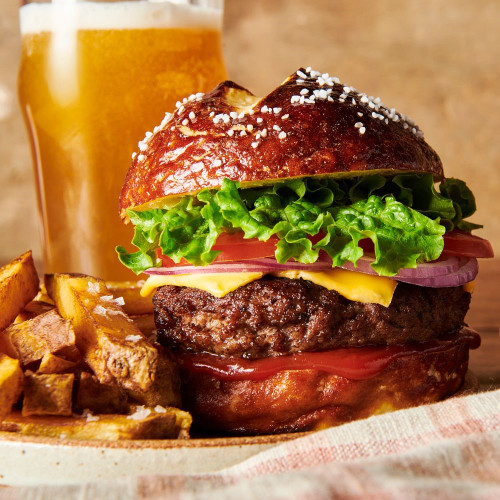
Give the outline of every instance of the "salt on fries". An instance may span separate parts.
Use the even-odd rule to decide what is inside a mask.
[[[75,334],[71,326],[61,318],[57,310],[53,309],[29,320],[14,324],[9,327],[2,333],[8,337],[16,353],[16,358],[19,359],[23,366],[28,366],[32,363],[41,360],[45,355],[58,353],[71,359],[78,359],[79,355],[75,345]]]
[[[2,305],[0,312],[0,430],[36,436],[107,440],[130,439],[187,438],[191,424],[191,416],[175,407],[180,405],[179,376],[176,368],[159,345],[149,340],[154,329],[151,303],[140,296],[137,282],[107,283],[99,279],[83,275],[60,274],[46,275],[44,284],[40,287],[31,252],[27,252],[0,270],[0,298]]]

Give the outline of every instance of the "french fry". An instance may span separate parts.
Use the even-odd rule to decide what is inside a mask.
[[[50,297],[55,301],[62,316],[72,324],[76,335],[76,343],[85,361],[102,384],[115,384],[125,389],[141,392],[145,392],[153,383],[156,375],[158,353],[115,301],[109,299],[109,293],[104,281],[81,275],[58,274],[47,277],[45,284]]]
[[[83,275],[47,275],[41,290],[31,253],[27,252],[0,270],[0,399],[0,430],[18,432],[22,434],[75,439],[95,439],[99,440],[188,438],[192,420],[191,415],[171,406],[180,406],[180,381],[177,368],[160,347],[147,340],[155,335],[152,300],[140,296],[140,284],[133,282],[111,282],[108,288],[103,280]],[[22,412],[11,409],[24,391]],[[146,406],[132,407],[134,413],[126,415],[133,400]],[[73,411],[84,412],[83,417],[74,417]],[[80,371],[89,367],[95,374]],[[27,367],[28,371],[23,373],[21,366]],[[37,372],[29,371],[39,366]]]
[[[38,293],[34,299],[34,301],[43,302],[55,306],[55,305],[54,301],[50,298],[47,292],[44,282],[43,281],[40,285]]]
[[[4,354],[0,354],[0,421],[4,419],[11,411],[13,405],[18,399],[22,391],[24,378],[19,361]]]
[[[7,335],[17,354],[16,357],[20,360],[22,365],[26,366],[41,359],[48,353],[61,353],[68,356],[72,359],[79,354],[75,346],[75,334],[70,324],[63,319],[54,308],[45,313],[39,315],[30,320],[20,323],[14,324],[5,330],[4,335]]]
[[[29,302],[37,295],[39,286],[39,281],[30,250],[0,269],[0,331],[6,328],[18,315],[26,305]]]
[[[38,436],[65,439],[96,440],[103,440],[114,441],[126,439],[151,439],[188,438],[192,419],[190,414],[175,408],[162,408],[160,413],[154,409],[149,409],[149,413],[146,415],[148,409],[140,410],[143,415],[110,415],[79,417],[22,417],[18,412],[10,414],[0,425],[0,431],[17,432],[24,435]]]
[[[124,282],[117,282],[109,281],[105,283],[110,293],[117,299],[123,298],[124,303],[122,306],[125,313],[132,316],[138,315],[153,314],[153,308],[152,297],[143,297],[139,294],[142,287],[141,282],[128,281]]]
[[[130,396],[142,404],[153,407],[157,405],[181,407],[180,386],[180,377],[177,368],[164,353],[162,348],[158,345],[158,359],[155,379],[152,385],[145,391],[128,391]]]
[[[23,416],[41,415],[51,415],[72,416],[72,392],[74,380],[74,374],[33,374],[28,371],[25,375],[24,394],[22,413]]]
[[[36,373],[39,374],[58,374],[68,372],[74,372],[78,365],[78,363],[64,359],[49,352],[44,355],[42,359],[39,367]]]
[[[101,384],[96,377],[82,371],[75,399],[74,408],[76,412],[81,413],[86,409],[99,414],[123,414],[128,412],[128,401],[126,392],[122,389],[115,385]]]
[[[54,305],[45,302],[34,300],[29,302],[16,318],[14,323],[17,324],[34,318],[39,315],[54,309]]]
[[[3,331],[4,332],[0,332],[0,353],[5,354],[10,357],[13,358],[17,359],[18,354],[10,339],[10,337]]]

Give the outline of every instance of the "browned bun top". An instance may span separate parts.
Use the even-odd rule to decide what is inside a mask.
[[[392,109],[386,108],[379,100],[342,84],[337,78],[308,69],[299,70],[264,98],[258,98],[232,81],[224,81],[208,94],[194,94],[179,104],[173,115],[167,114],[162,123],[139,144],[139,149],[127,174],[120,198],[120,212],[125,217],[125,210],[132,207],[149,208],[162,206],[171,196],[195,193],[204,188],[219,188],[224,178],[240,182],[243,187],[251,187],[290,177],[358,175],[363,172],[380,173],[413,172],[432,173],[438,179],[443,177],[442,165],[437,153],[424,141],[422,133],[413,121]]]

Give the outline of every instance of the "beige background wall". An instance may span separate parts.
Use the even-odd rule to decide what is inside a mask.
[[[269,90],[301,65],[328,72],[370,94],[381,97],[385,103],[412,117],[423,129],[429,142],[441,155],[447,175],[464,178],[476,194],[479,209],[474,221],[485,223],[486,228],[476,233],[490,239],[500,256],[500,91],[500,2],[496,0],[379,0],[375,2],[358,0],[226,0],[224,47],[229,76],[258,94]],[[24,131],[15,96],[16,69],[19,52],[19,39],[17,23],[17,3],[12,0],[0,0],[0,200],[0,263],[30,247],[40,257],[30,159]]]

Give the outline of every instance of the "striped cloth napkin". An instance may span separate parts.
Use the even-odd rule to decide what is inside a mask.
[[[206,474],[141,477],[82,485],[11,488],[4,490],[0,498],[87,500],[105,499],[201,499],[214,500],[237,499],[356,499],[500,499],[500,389],[489,392],[454,398],[439,403],[382,415],[314,433],[267,450],[237,465],[215,473]]]

